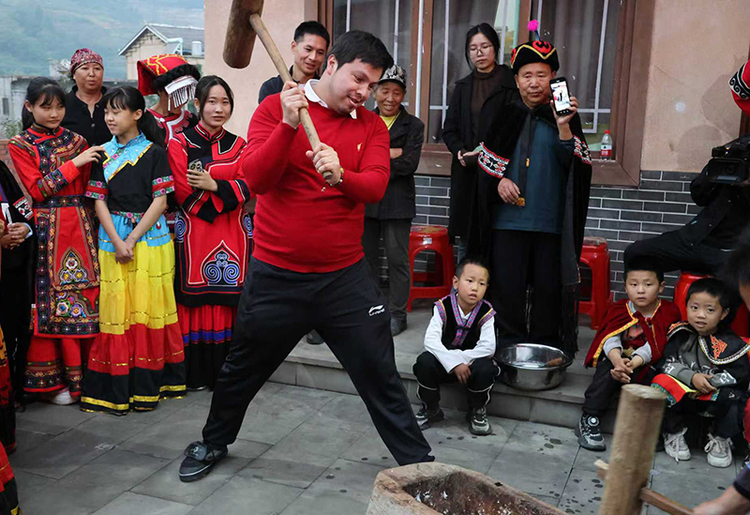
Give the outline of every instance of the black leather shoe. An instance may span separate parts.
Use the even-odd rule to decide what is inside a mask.
[[[192,443],[186,448],[185,453],[186,458],[182,462],[179,469],[179,477],[182,482],[189,482],[196,481],[206,476],[217,462],[225,457],[228,453],[227,446],[217,447],[210,446],[202,442],[197,441]]]
[[[307,335],[306,339],[307,343],[313,345],[319,345],[324,343],[324,341],[322,337],[317,331],[313,330]]]
[[[406,320],[401,320],[391,319],[390,326],[391,332],[394,337],[403,332],[407,329],[407,324]]]

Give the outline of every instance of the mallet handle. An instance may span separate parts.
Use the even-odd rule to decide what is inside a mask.
[[[250,23],[263,44],[265,48],[281,77],[285,83],[293,80],[285,63],[274,41],[260,15],[256,14],[250,14]],[[307,108],[301,108],[299,111],[300,121],[309,140],[310,144],[313,149],[320,143],[320,139],[315,128]],[[323,176],[325,180],[331,175],[331,172],[326,172]]]

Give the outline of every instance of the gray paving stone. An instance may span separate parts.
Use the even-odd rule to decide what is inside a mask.
[[[691,460],[678,462],[671,458],[664,452],[658,452],[655,457],[653,469],[654,476],[674,474],[701,477],[701,476],[714,478],[725,486],[731,485],[736,475],[736,470],[733,466],[726,468],[715,468],[708,464],[706,457],[706,453],[699,449],[691,449]]]
[[[120,417],[104,413],[97,413],[91,418],[78,425],[77,429],[90,434],[105,438],[109,441],[119,444],[148,428],[148,424],[144,424],[138,417]]]
[[[162,421],[170,415],[190,404],[186,396],[185,398],[173,398],[165,399],[159,402],[156,409],[148,411],[134,411],[127,414],[126,417],[135,419],[138,422],[148,425],[152,425]]]
[[[16,429],[16,437],[17,447],[16,452],[27,452],[53,438],[54,435],[47,433],[20,429]],[[12,461],[12,455],[11,456],[11,463]]]
[[[561,510],[583,515],[598,515],[600,502],[603,492],[603,484],[605,483],[598,478],[596,472],[579,469],[574,469],[571,473],[559,502],[558,506]]]
[[[32,498],[39,493],[43,493],[48,488],[55,483],[55,480],[42,476],[14,468],[13,470],[17,485],[19,498],[22,502]],[[22,507],[25,513],[27,512],[25,504]]]
[[[266,458],[295,460],[310,456],[324,457],[332,462],[347,450],[353,443],[359,439],[362,433],[358,431],[354,431],[340,427],[323,426],[316,424],[305,422],[298,427],[271,449],[262,456]]]
[[[556,458],[569,462],[572,467],[578,452],[578,447],[577,439],[571,430],[566,428],[550,426],[529,422],[521,422],[515,428],[502,452],[515,451],[524,453],[531,459],[542,461],[549,458]]]
[[[719,496],[731,483],[733,478],[727,481],[725,473],[709,474],[698,473],[685,467],[685,473],[671,473],[667,472],[655,473],[652,478],[651,488],[655,491],[668,497],[686,506],[695,506],[701,503]],[[649,510],[649,515],[664,513],[652,506]],[[718,469],[712,468],[713,471],[734,470],[731,466],[729,469]],[[685,461],[679,464],[684,465]]]
[[[375,478],[382,468],[368,464],[356,463],[345,460],[337,460],[333,465],[296,499],[288,508],[281,512],[282,515],[356,514],[362,514],[366,512]]]
[[[349,395],[339,395],[334,398],[307,420],[311,423],[317,423],[325,425],[333,425],[338,426],[343,422],[347,422],[347,429],[365,431],[373,427],[370,415],[366,408],[365,404],[359,396]]]
[[[468,429],[468,425],[465,419],[465,414],[454,410],[444,410],[447,418],[422,432],[433,449],[443,446],[471,450],[493,454],[496,456],[503,450],[511,435],[519,423],[514,420],[502,419],[495,417],[489,417],[493,430],[493,434],[485,436],[476,436],[471,434]]]
[[[388,468],[397,467],[397,463],[375,429],[374,428],[365,432],[341,457],[348,460],[356,462],[363,461]]]
[[[105,507],[95,513],[95,515],[131,515],[136,513],[140,513],[152,515],[184,515],[191,511],[192,506],[147,496],[126,492]]]
[[[279,389],[274,392],[261,395],[262,390],[252,401],[244,419],[238,437],[249,440],[271,444],[276,444],[290,433],[339,394],[283,385],[278,385]]]
[[[237,476],[249,479],[255,479],[305,489],[324,472],[333,460],[322,457],[312,456],[307,456],[296,460],[260,457],[254,460],[246,467],[239,472]]]
[[[45,486],[43,490],[38,490],[30,497],[20,496],[20,503],[25,514],[37,513],[42,514],[85,514],[92,513],[110,503],[133,486],[166,464],[166,460],[161,460],[132,453],[113,450],[92,461],[61,480]],[[25,478],[20,475],[18,482]]]
[[[540,458],[532,456],[527,452],[505,449],[494,462],[487,475],[515,488],[535,496],[540,495],[559,497],[561,496],[571,470],[573,459],[567,459],[551,456]]]
[[[602,459],[603,461],[608,462],[611,454],[611,449],[612,435],[604,434],[605,443],[607,447],[604,452],[594,452],[580,447],[573,466],[574,469],[581,469],[596,472],[596,468],[594,464],[597,459]]]
[[[304,491],[290,486],[267,482],[252,478],[234,477],[191,511],[190,515],[220,514],[227,515],[275,515],[280,513]]]
[[[173,423],[159,422],[150,426],[121,445],[120,449],[165,459],[171,460],[180,456],[191,442],[201,439],[201,428],[190,421],[182,421]]]
[[[80,411],[78,404],[63,406],[54,405],[42,402],[35,402],[27,406],[25,411],[17,413],[17,420],[27,422],[27,421],[40,422],[53,426],[60,426],[69,429],[75,427],[84,421],[94,417],[97,414]]]
[[[131,490],[132,492],[191,505],[194,506],[199,504],[215,491],[231,479],[237,472],[248,464],[251,460],[230,455],[217,464],[208,476],[196,482],[184,483],[180,481],[178,474],[179,466],[184,457],[179,457],[149,477],[145,479]]]
[[[13,461],[12,467],[56,479],[63,477],[110,450],[116,446],[116,441],[104,436],[95,435],[78,429],[72,429],[39,445],[27,452],[18,452]]]

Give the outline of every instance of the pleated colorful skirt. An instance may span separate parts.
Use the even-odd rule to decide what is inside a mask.
[[[182,337],[185,353],[185,360],[187,372],[187,388],[196,389],[206,387],[213,389],[217,378],[231,345],[233,326],[236,315],[237,307],[210,305],[195,307],[190,307],[178,304],[178,315],[182,332]]]
[[[100,312],[100,331],[90,351],[87,368],[82,385],[81,409],[123,415],[132,410],[153,410],[162,398],[183,396],[186,392],[184,354],[173,287],[175,259],[173,244],[167,229],[166,221],[162,215],[156,223],[135,245],[133,259],[122,265],[115,260],[114,247],[102,228],[99,234],[99,259],[101,271]],[[137,222],[113,213],[112,218],[119,236],[124,240]]]

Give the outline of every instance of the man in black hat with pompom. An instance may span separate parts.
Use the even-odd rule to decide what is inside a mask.
[[[552,44],[538,39],[520,45],[513,50],[510,61],[519,91],[509,90],[504,98],[495,99],[498,105],[481,147],[477,196],[472,211],[468,251],[488,259],[491,265],[491,302],[497,311],[498,349],[521,342],[535,342],[559,347],[571,356],[577,351],[577,322],[578,258],[581,250],[591,177],[591,161],[577,110],[578,101],[570,96],[570,114],[558,115],[552,105],[550,83],[559,69],[558,52]]]

